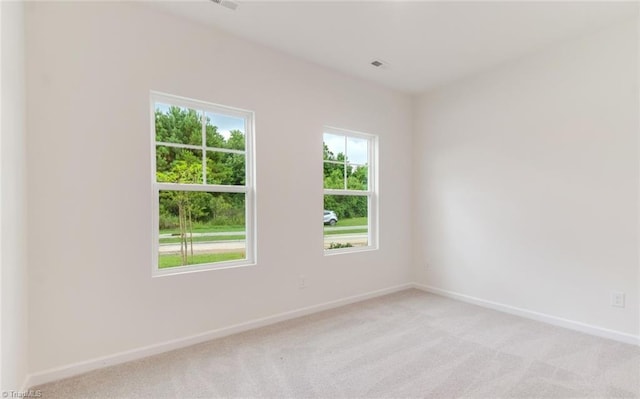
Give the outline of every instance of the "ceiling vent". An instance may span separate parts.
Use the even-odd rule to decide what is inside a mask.
[[[236,10],[238,6],[238,3],[235,2],[230,0],[210,0],[215,3],[231,10]]]

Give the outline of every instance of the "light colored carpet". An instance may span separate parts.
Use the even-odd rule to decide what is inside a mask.
[[[486,309],[415,290],[401,292],[224,338],[37,387],[45,398],[212,398],[216,397],[329,398],[396,398],[413,397],[438,398],[640,398],[640,348],[583,334]]]

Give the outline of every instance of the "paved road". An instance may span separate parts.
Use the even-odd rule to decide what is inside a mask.
[[[199,242],[194,242],[194,252],[204,252],[208,253],[225,252],[233,252],[243,250],[245,250],[245,240],[225,240],[223,241]],[[324,237],[324,243],[326,249],[331,243],[350,243],[356,246],[366,245],[367,241],[367,233],[362,233],[360,234],[349,234],[329,235]],[[168,254],[180,252],[180,243],[167,243],[159,245],[159,252]]]

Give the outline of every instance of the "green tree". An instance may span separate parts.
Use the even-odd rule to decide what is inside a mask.
[[[202,122],[201,113],[194,110],[179,107],[171,106],[166,113],[159,110],[155,111],[156,141],[161,142],[185,144],[197,145],[201,145],[202,141]]]

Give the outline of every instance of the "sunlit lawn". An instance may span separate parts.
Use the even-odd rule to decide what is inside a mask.
[[[324,234],[325,235],[334,235],[349,234],[364,233],[365,233],[369,230],[366,228],[359,228],[361,229],[353,228],[355,229],[334,230],[329,230],[329,231],[325,229]]]
[[[359,218],[340,219],[336,225],[337,226],[345,227],[352,226],[367,226],[368,224],[367,217],[357,217]]]
[[[324,235],[334,235],[347,234],[366,233],[368,230],[368,222],[367,217],[360,217],[358,218],[353,218],[343,219],[339,220],[335,226],[324,226]],[[334,229],[331,227],[353,227],[353,229]]]
[[[201,254],[196,254],[193,256],[189,256],[188,261],[189,265],[210,263],[234,260],[243,259],[245,258],[245,252],[229,252],[227,253]],[[182,266],[182,259],[180,254],[172,254],[168,255],[159,255],[158,260],[160,269],[179,266]]]
[[[245,239],[245,235],[244,234],[240,235],[232,235],[210,236],[193,236],[193,242],[209,242],[220,241],[237,240],[241,240]],[[160,238],[159,240],[160,244],[175,243],[179,243],[181,238],[179,236],[175,237]],[[187,238],[187,242],[191,242],[191,238]]]
[[[245,225],[199,225],[193,227],[193,233],[218,232],[245,232]],[[174,229],[162,229],[158,232],[161,234],[179,234],[180,231],[178,227]]]

